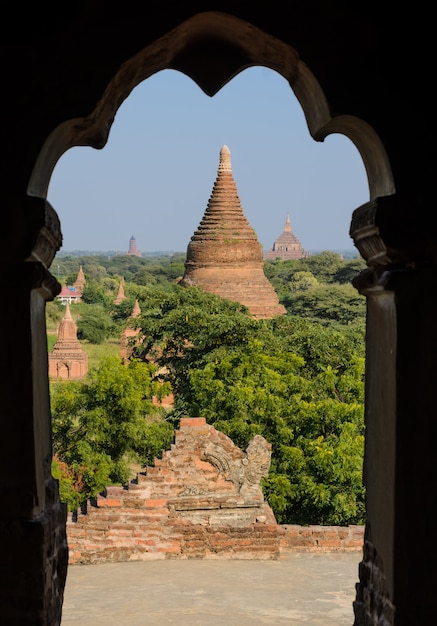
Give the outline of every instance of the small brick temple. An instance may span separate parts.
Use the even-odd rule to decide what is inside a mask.
[[[88,357],[87,353],[83,351],[80,343],[77,337],[77,328],[72,316],[68,301],[65,306],[65,312],[58,330],[57,340],[52,350],[48,355],[49,377],[53,378],[68,379],[81,379],[86,376],[88,369]]]

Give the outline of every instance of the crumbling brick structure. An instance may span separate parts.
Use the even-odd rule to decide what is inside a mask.
[[[143,472],[127,487],[108,487],[105,493],[67,524],[70,563],[90,563],[167,558],[210,558],[277,559],[279,555],[279,539],[276,520],[270,507],[264,499],[260,484],[261,478],[267,475],[270,467],[271,447],[263,437],[255,436],[244,453],[225,435],[206,423],[205,418],[183,418],[170,450],[164,451],[161,458]]]

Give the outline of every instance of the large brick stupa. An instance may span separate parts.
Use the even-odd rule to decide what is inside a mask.
[[[262,248],[255,232],[244,215],[235,181],[233,177],[230,150],[226,145],[221,148],[218,172],[206,210],[198,228],[194,233],[188,245],[184,275],[180,282],[181,286],[199,286],[202,290],[245,305],[255,319],[270,318],[286,313],[285,309],[279,302],[277,294],[264,274]]]

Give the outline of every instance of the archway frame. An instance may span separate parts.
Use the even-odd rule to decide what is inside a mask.
[[[86,117],[67,120],[54,129],[41,149],[29,182],[28,195],[46,199],[52,173],[60,157],[72,147],[85,146],[101,149],[106,145],[112,124],[118,109],[124,101],[139,84],[157,72],[167,69],[177,70],[188,76],[208,95],[212,97],[235,76],[249,67],[264,66],[279,73],[286,79],[302,107],[310,134],[317,141],[322,141],[333,132],[343,134],[351,140],[361,155],[367,176],[370,201],[393,194],[395,190],[390,164],[382,142],[372,127],[363,120],[353,115],[343,114],[332,116],[325,96],[316,78],[291,46],[255,27],[247,22],[228,14],[214,11],[198,14],[184,22],[125,62],[107,86],[95,109]]]
[[[93,111],[85,117],[66,120],[52,131],[41,148],[29,181],[27,192],[29,196],[46,200],[51,176],[60,157],[72,147],[83,146],[102,149],[107,143],[111,127],[120,106],[139,84],[157,72],[168,69],[179,71],[192,79],[207,96],[213,96],[237,75],[249,67],[262,66],[277,72],[286,79],[302,107],[310,135],[317,141],[322,141],[331,133],[340,133],[349,138],[360,153],[366,172],[369,190],[369,204],[355,210],[356,216],[355,241],[367,262],[377,259],[382,262],[388,257],[373,217],[377,200],[395,193],[394,181],[389,161],[383,144],[374,129],[364,120],[352,115],[344,114],[332,115],[327,99],[318,81],[294,48],[243,20],[221,12],[205,12],[193,16],[127,60],[121,66],[107,86]],[[46,234],[50,239],[50,234],[58,228],[57,215],[46,201]],[[48,267],[53,258],[46,257],[47,263],[36,246],[32,252],[33,259]]]

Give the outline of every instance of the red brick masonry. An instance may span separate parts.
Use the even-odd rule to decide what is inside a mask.
[[[278,525],[278,533],[281,553],[286,551],[301,552],[341,552],[362,551],[364,539],[364,526],[350,526],[346,527],[313,525],[309,526],[291,525]]]
[[[175,434],[175,443],[150,467],[126,488],[112,486],[83,512],[67,521],[67,533],[69,549],[69,563],[92,563],[171,558],[222,559],[279,559],[282,551],[358,551],[362,549],[364,529],[360,526],[343,528],[337,527],[278,525],[270,507],[264,499],[260,485],[262,476],[267,475],[270,465],[271,446],[260,435],[253,438],[245,452],[236,447],[228,437],[207,424],[204,418],[186,418],[181,420],[180,428]]]

